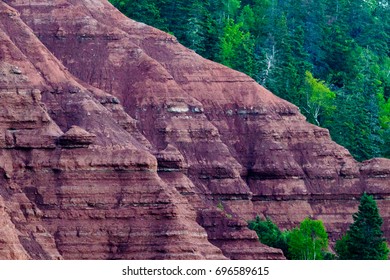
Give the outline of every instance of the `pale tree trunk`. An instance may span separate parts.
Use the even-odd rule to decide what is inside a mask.
[[[272,48],[272,50],[270,54],[268,53],[266,53],[266,59],[265,57],[266,64],[266,68],[264,71],[264,75],[261,81],[261,84],[264,86],[267,81],[270,74],[271,70],[274,66],[275,62],[275,45],[273,45]]]

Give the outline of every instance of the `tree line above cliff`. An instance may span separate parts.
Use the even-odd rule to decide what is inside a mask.
[[[329,129],[333,140],[349,149],[356,159],[363,160],[375,157],[390,157],[390,6],[388,0],[198,0],[110,0],[117,8],[132,19],[143,22],[175,35],[180,42],[205,57],[247,74],[277,95],[297,105],[310,122]]]

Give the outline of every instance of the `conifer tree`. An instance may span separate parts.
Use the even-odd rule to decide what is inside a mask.
[[[340,259],[347,260],[384,260],[388,259],[389,249],[381,231],[381,227],[383,222],[381,218],[375,201],[372,196],[370,196],[364,193],[360,201],[358,212],[353,215],[354,222],[350,227],[345,236],[336,243],[336,251]]]

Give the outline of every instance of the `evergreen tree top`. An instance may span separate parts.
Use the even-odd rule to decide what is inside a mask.
[[[381,229],[383,221],[380,215],[375,201],[373,197],[365,193],[361,197],[358,211],[353,215],[354,223],[352,224],[344,237],[336,243],[336,250],[340,259],[367,260],[384,260],[388,258],[389,249]]]
[[[373,197],[374,196],[369,195],[366,193],[364,193],[361,198],[357,213],[353,214],[354,223],[359,225],[361,226],[365,224],[370,225],[381,228],[383,221],[380,215],[378,210],[377,205]]]

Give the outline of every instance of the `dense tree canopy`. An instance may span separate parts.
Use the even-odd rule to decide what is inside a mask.
[[[309,121],[329,129],[332,137],[335,141],[344,146],[359,160],[380,156],[390,157],[390,6],[387,0],[197,0],[136,0],[110,0],[114,5],[131,18],[154,26],[175,35],[181,43],[194,50],[203,56],[244,72],[279,96],[297,105],[307,117]]]
[[[328,248],[328,235],[323,224],[321,220],[313,220],[306,218],[301,222],[299,227],[293,229],[288,233],[287,238],[289,255],[291,259],[300,260],[320,260],[324,259],[324,255]]]
[[[271,247],[277,248],[281,249],[286,257],[288,254],[288,246],[286,236],[268,217],[266,220],[262,220],[258,215],[254,220],[248,222],[248,227],[252,230],[256,231],[259,238],[260,242]]]
[[[327,251],[328,247],[328,235],[321,220],[314,220],[307,218],[302,221],[299,226],[289,230],[282,231],[268,218],[264,220],[257,216],[256,219],[248,222],[248,227],[256,232],[261,242],[271,247],[278,248],[282,250],[284,254],[288,259],[299,260],[321,260],[327,258],[332,258],[332,254]]]

